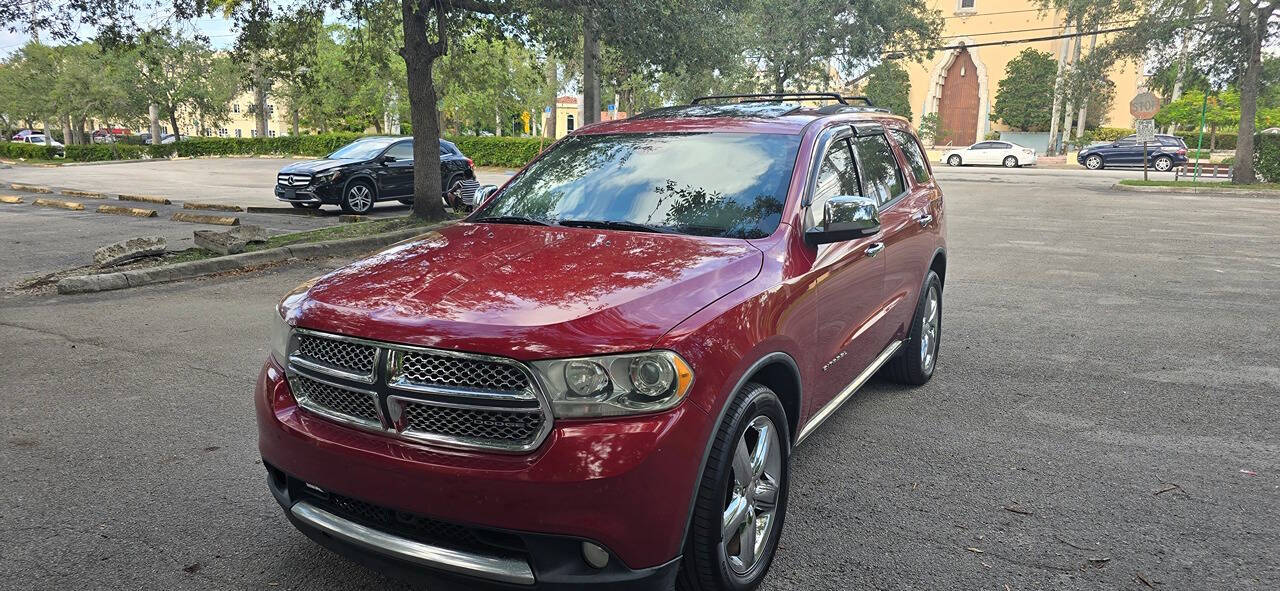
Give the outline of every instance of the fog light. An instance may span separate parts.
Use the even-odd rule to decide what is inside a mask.
[[[609,558],[608,552],[600,546],[591,542],[582,542],[582,552],[585,562],[592,567],[599,569],[603,568],[608,564]]]

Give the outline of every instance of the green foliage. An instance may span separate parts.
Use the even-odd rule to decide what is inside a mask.
[[[912,115],[910,99],[910,78],[905,68],[895,61],[883,61],[870,70],[868,81],[862,91],[876,106],[889,108],[893,113],[911,119]]]
[[[477,166],[489,166],[522,167],[538,155],[540,150],[548,145],[546,139],[484,136],[461,136],[446,138],[450,141],[454,142],[465,155],[473,160]]]
[[[498,135],[511,135],[514,118],[526,110],[533,116],[540,112],[545,101],[543,69],[533,51],[512,40],[487,40],[474,35],[461,42],[435,64],[440,110],[452,130],[488,131]]]
[[[995,103],[991,115],[1006,125],[1022,131],[1047,131],[1050,127],[1057,64],[1051,54],[1028,47],[1007,64],[1005,77],[999,82]]]
[[[917,134],[920,140],[927,144],[932,144],[936,138],[940,127],[940,116],[936,111],[923,116],[917,130]]]
[[[56,157],[56,147],[14,142],[0,141],[0,157],[14,159],[52,159]]]
[[[150,153],[147,146],[133,145],[118,143],[112,144],[69,145],[65,147],[66,160],[81,162],[94,162],[116,160],[125,160],[140,159],[146,154]]]
[[[1216,141],[1213,135],[1206,130],[1203,137],[1203,149],[1208,150],[1211,145],[1218,150],[1235,150],[1238,136],[1233,132],[1220,132],[1216,134]],[[1197,143],[1199,140],[1199,133],[1193,129],[1173,134],[1182,138],[1187,144],[1189,149],[1193,150],[1197,148]]]
[[[1001,132],[993,130],[988,132],[984,137],[985,140],[1001,140]]]
[[[203,137],[193,137],[168,145],[179,157],[254,155],[295,155],[317,157],[324,156],[361,137],[364,134],[348,133],[330,133],[330,134],[245,138]]]
[[[1256,172],[1263,182],[1280,182],[1280,134],[1258,134],[1255,138],[1255,156],[1254,160]]]

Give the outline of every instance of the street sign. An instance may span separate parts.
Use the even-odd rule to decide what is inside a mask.
[[[1156,127],[1153,119],[1140,119],[1136,121],[1136,133],[1138,142],[1155,142]]]
[[[1159,97],[1152,93],[1148,92],[1143,92],[1134,97],[1130,103],[1130,113],[1135,119],[1142,120],[1153,118],[1160,109],[1161,106]]]

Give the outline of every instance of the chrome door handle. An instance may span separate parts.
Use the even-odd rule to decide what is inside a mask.
[[[914,219],[920,223],[921,227],[925,227],[929,225],[934,219],[931,214],[922,214]]]
[[[868,257],[873,257],[877,255],[884,250],[885,244],[881,242],[878,242],[873,244],[866,248],[865,253]]]

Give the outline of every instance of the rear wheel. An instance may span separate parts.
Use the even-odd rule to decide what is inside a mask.
[[[950,166],[957,167],[962,164],[962,158],[958,155],[953,155],[948,158],[947,162]]]
[[[764,578],[775,554],[784,519],[789,484],[790,436],[785,412],[777,395],[766,386],[749,382],[737,393],[716,433],[708,460],[696,494],[694,512],[678,579],[678,588],[684,591],[743,591],[756,588]]]
[[[1003,165],[1008,168],[1014,168],[1019,166],[1017,158],[1013,156],[1006,156],[1003,161]]]
[[[1098,170],[1103,168],[1103,160],[1101,156],[1094,154],[1087,157],[1085,161],[1085,167],[1091,170]]]
[[[886,366],[887,375],[896,382],[912,385],[920,385],[926,383],[931,377],[935,367],[940,345],[942,306],[942,283],[936,272],[930,270],[925,279],[907,340],[903,344],[898,354]]]
[[[354,181],[349,183],[345,191],[341,206],[344,211],[349,213],[364,214],[372,210],[374,202],[374,194],[372,185],[365,181]]]
[[[1153,161],[1153,166],[1157,171],[1166,172],[1173,168],[1173,162],[1171,158],[1167,156],[1159,156]]]

